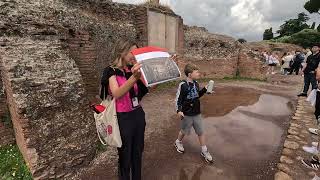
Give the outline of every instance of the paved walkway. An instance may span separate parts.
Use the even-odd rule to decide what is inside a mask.
[[[303,151],[302,146],[306,145],[310,146],[312,141],[317,141],[317,136],[313,135],[308,132],[308,128],[316,128],[316,120],[313,114],[315,109],[307,102],[305,97],[301,97],[298,99],[298,103],[296,111],[290,123],[288,131],[287,137],[284,143],[284,148],[278,166],[279,173],[278,171],[275,176],[275,180],[311,180],[316,173],[313,169],[309,169],[302,165],[301,159],[306,158],[310,159],[311,155]]]

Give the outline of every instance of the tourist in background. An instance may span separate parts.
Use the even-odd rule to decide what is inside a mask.
[[[310,84],[312,85],[312,89],[316,89],[317,87],[316,75],[315,72],[318,67],[320,60],[320,52],[319,54],[320,49],[319,45],[314,45],[312,49],[312,52],[313,54],[309,56],[306,62],[306,64],[303,68],[302,72],[304,73],[304,87],[303,92],[298,95],[299,96],[303,96],[307,97],[307,95],[309,88]]]
[[[294,59],[293,57],[293,62],[290,72],[290,76],[294,71],[296,75],[298,75],[301,68],[302,68],[302,64],[304,60],[304,57],[300,51],[296,51],[295,54]]]
[[[265,51],[263,51],[262,54],[266,63],[267,63],[267,58],[268,60],[269,53]]]
[[[285,53],[282,58],[281,61],[282,59],[282,64],[281,62],[282,66],[283,72],[284,75],[288,75],[289,71],[290,71],[293,60],[293,56],[294,57],[290,52],[286,53]]]
[[[311,54],[312,56],[312,51],[308,48],[306,50],[305,61]]]
[[[268,68],[267,74],[275,74],[274,69],[275,71],[275,67],[277,66],[278,63],[279,65],[279,60],[277,59],[279,59],[276,53],[268,53],[267,61],[268,67]]]
[[[318,170],[319,170],[320,166],[320,143],[320,134],[318,129],[310,128],[309,127],[309,132],[313,134],[318,135],[318,142],[313,142],[312,141],[311,146],[304,146],[303,149],[304,151],[314,155],[309,159],[303,159],[302,162],[305,166],[311,169]],[[316,94],[315,110],[314,114],[316,118],[318,127],[319,127],[320,123],[320,87],[318,86]],[[319,65],[316,71],[316,79],[318,82],[319,84],[320,80],[320,70]],[[318,55],[320,56],[320,54],[318,51]],[[320,48],[318,44],[318,48]],[[312,56],[311,54],[309,57]],[[308,59],[307,62],[309,59],[308,57]]]

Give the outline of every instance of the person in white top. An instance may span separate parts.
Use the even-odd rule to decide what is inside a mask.
[[[264,58],[266,64],[268,64],[268,61],[269,53],[265,51],[263,52],[262,53],[262,54]]]
[[[293,61],[294,55],[293,55],[289,52],[287,53],[285,53],[282,58],[282,65],[283,73],[284,75],[288,75],[289,71],[290,71],[291,65]]]
[[[267,61],[268,65],[268,70],[267,74],[275,74],[274,70],[277,65],[278,63],[279,65],[279,61],[278,58],[279,58],[276,53],[273,53],[269,56],[268,57]]]
[[[304,63],[305,63],[307,59],[311,54],[312,56],[312,52],[309,48],[307,49],[306,50],[305,60]]]

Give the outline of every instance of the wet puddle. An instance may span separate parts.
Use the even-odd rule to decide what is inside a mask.
[[[291,113],[290,100],[282,97],[266,94],[261,95],[254,90],[241,88],[223,88],[219,93],[209,97],[205,97],[202,101],[205,131],[207,145],[214,157],[215,163],[211,165],[204,162],[200,157],[200,150],[198,141],[194,131],[191,136],[185,138],[184,143],[186,154],[178,154],[175,150],[173,143],[176,138],[179,127],[178,123],[169,128],[166,133],[160,136],[154,137],[152,146],[146,148],[144,161],[143,176],[145,180],[205,180],[220,179],[224,180],[243,179],[273,179],[274,169],[279,158],[280,145],[283,137],[284,122],[288,120]]]

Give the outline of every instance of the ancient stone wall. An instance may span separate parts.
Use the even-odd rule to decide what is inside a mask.
[[[265,79],[265,72],[266,70],[263,65],[263,57],[258,53],[248,47],[241,44],[233,38],[227,36],[214,34],[208,32],[205,28],[201,27],[194,27],[185,26],[184,30],[185,32],[185,44],[184,57],[187,62],[192,62],[199,66],[205,77],[215,78],[219,78],[235,76],[247,77],[250,78]]]
[[[36,0],[31,2],[26,0],[5,0],[0,3],[0,50],[1,74],[7,97],[7,101],[15,131],[16,141],[35,179],[44,179],[53,178],[58,179],[70,177],[80,167],[88,165],[94,157],[96,152],[97,139],[93,115],[88,107],[90,98],[98,94],[100,74],[102,70],[111,60],[109,59],[111,50],[116,40],[120,38],[127,39],[136,39],[135,29],[129,17],[127,21],[121,21],[121,12],[130,17],[126,10],[116,10],[117,6],[112,6],[111,10],[118,13],[117,18],[109,17],[108,10],[100,7],[98,14],[88,10],[93,3],[86,3],[82,6],[74,1],[46,1]],[[101,1],[104,7],[109,7],[108,3]],[[131,6],[118,6],[129,10]]]
[[[261,41],[263,42],[255,42],[247,43],[244,45],[248,48],[252,49],[252,50],[261,52],[265,51],[272,52],[274,51],[279,52],[280,57],[281,56],[286,52],[290,52],[298,50],[303,50],[303,48],[299,46],[293,44],[279,43],[265,42]]]
[[[5,88],[11,116],[16,132],[16,140],[24,156],[35,179],[59,178],[71,175],[77,168],[89,164],[95,153],[95,138],[94,123],[92,120],[91,114],[87,107],[87,100],[83,82],[79,70],[74,61],[67,56],[62,47],[60,40],[53,41],[35,40],[26,38],[12,39],[7,39],[6,45],[1,50],[2,54],[1,59],[2,66],[1,73]]]
[[[266,74],[267,68],[265,64],[264,63],[264,59],[260,53],[253,50],[244,48],[239,51],[239,54],[238,71],[237,73],[242,77],[258,79],[263,80],[266,78]]]
[[[1,147],[12,144],[15,142],[14,132],[12,126],[9,126],[3,122],[0,122],[0,147]]]

